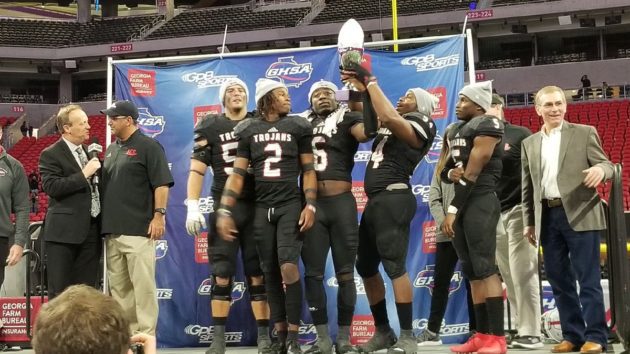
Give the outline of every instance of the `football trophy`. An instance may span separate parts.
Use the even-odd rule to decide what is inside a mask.
[[[355,65],[360,65],[363,57],[364,35],[363,29],[357,21],[353,19],[350,19],[344,23],[339,33],[338,40],[338,51],[342,68],[347,69],[351,68]]]

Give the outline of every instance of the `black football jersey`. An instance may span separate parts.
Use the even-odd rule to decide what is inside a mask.
[[[213,178],[212,193],[215,198],[220,197],[228,177],[232,172],[233,164],[236,157],[238,141],[233,129],[242,121],[229,120],[224,114],[219,115],[209,115],[199,122],[195,129],[195,141],[200,137],[207,140],[209,148],[199,155],[193,154],[193,158],[205,163],[212,168],[214,177]],[[253,175],[248,174],[245,179],[241,199],[253,199],[254,195],[254,180]],[[249,112],[245,119],[250,120],[252,116]]]
[[[351,174],[354,166],[354,156],[358,148],[359,143],[351,133],[351,129],[354,125],[363,121],[362,113],[356,112],[351,112],[344,108],[340,108],[346,113],[335,111],[324,119],[313,114],[309,117],[313,128],[313,136],[312,143],[315,162],[315,168],[318,180],[337,180],[351,182],[352,178]]]
[[[413,148],[403,141],[395,136],[389,129],[382,127],[378,130],[372,146],[372,154],[366,170],[365,181],[364,188],[368,197],[386,189],[388,185],[398,183],[406,183],[409,187],[409,180],[418,164],[426,154],[430,148],[436,135],[436,128],[432,119],[418,113],[409,113],[402,116],[410,122],[416,133],[424,143],[420,148]]]
[[[490,136],[502,138],[504,133],[504,123],[499,119],[493,116],[483,115],[474,118],[468,121],[464,121],[457,123],[450,129],[447,137],[452,159],[452,164],[456,165],[460,164],[465,170],[475,138],[479,136]],[[497,183],[502,173],[502,146],[499,142],[496,146],[490,159],[482,170],[475,185],[475,190],[485,189],[495,191]]]
[[[312,153],[312,128],[309,122],[303,117],[290,115],[273,122],[269,122],[257,117],[240,123],[235,130],[239,140],[237,156],[249,159],[255,178],[256,201],[267,207],[277,207],[301,199],[301,192],[298,185],[298,178],[301,173],[300,154]]]

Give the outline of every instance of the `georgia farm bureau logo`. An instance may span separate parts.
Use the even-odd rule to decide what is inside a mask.
[[[238,77],[235,75],[215,75],[214,71],[207,71],[205,72],[196,72],[186,73],[181,76],[181,81],[189,83],[195,83],[198,89],[206,88],[211,87],[220,87],[223,83],[229,79]]]
[[[156,260],[164,258],[167,252],[168,248],[168,244],[167,240],[157,240],[155,244],[156,256]]]
[[[434,282],[434,265],[427,265],[424,270],[421,270],[417,275],[412,285],[417,288],[427,288],[432,295],[433,286]],[[449,287],[449,296],[460,288],[463,280],[462,271],[454,271]]]
[[[279,79],[282,83],[288,87],[293,87],[297,88],[310,79],[313,71],[312,63],[297,63],[292,55],[287,57],[281,57],[275,62],[270,65],[266,71],[265,78],[275,79]]]
[[[419,72],[437,70],[447,67],[451,66],[455,66],[459,64],[460,56],[459,54],[455,54],[442,57],[436,58],[434,54],[430,54],[425,56],[415,56],[403,58],[400,63],[405,66],[415,66],[418,73]]]
[[[246,288],[244,282],[234,282],[233,284],[231,296],[232,302],[233,303],[242,299]],[[210,296],[212,288],[212,278],[205,278],[201,283],[198,289],[198,294],[205,296]]]
[[[209,343],[212,341],[214,333],[214,326],[205,326],[197,324],[191,324],[185,327],[184,332],[188,335],[197,336],[199,339],[199,343]],[[242,339],[242,332],[226,332],[224,336],[226,343],[240,343]]]
[[[316,342],[317,338],[317,334],[315,326],[311,323],[306,323],[300,319],[300,325],[298,331],[299,336],[298,341],[303,345],[310,345]],[[272,336],[277,338],[277,330],[274,328],[272,331]]]
[[[447,324],[443,318],[439,332],[441,336],[455,336],[469,333],[469,323],[463,323]],[[417,319],[413,320],[412,327],[415,330],[424,330],[428,328],[428,319]]]
[[[160,134],[164,131],[165,125],[165,121],[164,116],[155,116],[150,113],[146,107],[138,108],[139,116],[137,121],[140,129],[143,134],[153,138]]]
[[[354,278],[354,282],[357,294],[361,295],[362,294],[366,294],[364,284],[361,278],[362,277],[355,276]],[[330,287],[335,288],[339,287],[338,282],[336,277],[330,277],[326,282],[326,284]]]
[[[430,149],[424,157],[426,162],[432,164],[437,163],[442,148],[443,142],[443,138],[441,135],[437,134],[434,140]]]

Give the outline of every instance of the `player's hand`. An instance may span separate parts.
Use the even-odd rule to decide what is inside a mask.
[[[445,236],[449,237],[450,238],[454,238],[455,234],[453,226],[457,214],[447,213],[441,227],[441,229]]]
[[[300,228],[300,232],[304,232],[311,228],[314,223],[315,219],[315,206],[308,204],[307,204],[302,211],[300,217],[299,222]]]
[[[535,227],[533,226],[526,226],[524,229],[523,233],[523,237],[527,239],[530,244],[535,247],[538,247],[536,234],[535,233]]]
[[[194,236],[199,236],[202,228],[206,228],[206,223],[204,215],[199,211],[198,200],[188,200],[187,206],[186,229],[189,235]]]
[[[15,265],[16,264],[21,260],[23,252],[23,247],[19,245],[15,244],[10,248],[9,254],[6,260],[6,265],[11,266]]]
[[[152,240],[158,240],[162,238],[164,234],[165,230],[165,215],[155,212],[153,218],[150,223],[147,233]]]
[[[449,169],[448,175],[449,179],[454,183],[459,183],[460,180],[464,173],[464,171],[463,167],[459,166],[450,170]]]
[[[593,166],[589,168],[582,171],[585,175],[583,183],[586,187],[590,188],[594,188],[598,186],[603,181],[605,177],[605,173],[603,169],[598,166]]]
[[[223,240],[231,242],[236,240],[238,232],[237,227],[236,229],[234,220],[231,216],[219,214],[217,217],[217,230],[218,234]]]
[[[343,82],[346,84],[351,85],[355,89],[360,92],[363,92],[367,90],[366,85],[365,85],[355,76],[355,72],[353,71],[343,70],[343,68],[340,72],[341,80]]]

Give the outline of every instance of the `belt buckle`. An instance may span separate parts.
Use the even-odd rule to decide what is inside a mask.
[[[562,201],[560,198],[557,198],[553,199],[547,199],[547,205],[549,208],[553,208],[562,206]]]

